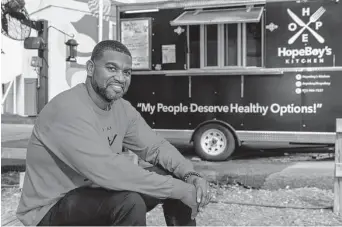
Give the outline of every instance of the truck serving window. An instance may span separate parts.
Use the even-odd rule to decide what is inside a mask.
[[[243,8],[217,9],[213,10],[202,10],[186,11],[170,23],[173,26],[182,26],[187,25],[189,30],[188,34],[189,58],[189,62],[190,68],[216,68],[253,66],[262,67],[262,44],[264,41],[262,30],[263,28],[262,24],[263,22],[262,18],[264,7],[253,7],[251,8],[245,7]]]

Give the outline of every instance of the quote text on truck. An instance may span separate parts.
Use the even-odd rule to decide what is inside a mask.
[[[260,114],[264,116],[270,113],[275,114],[282,116],[289,114],[313,114],[317,113],[318,109],[323,107],[323,103],[316,103],[307,106],[291,104],[283,105],[276,103],[269,105],[262,105],[258,103],[251,103],[246,105],[242,105],[238,103],[231,103],[228,105],[199,105],[195,103],[186,104],[180,103],[177,105],[168,105],[161,103],[152,104],[150,103],[137,103],[138,110],[142,112],[147,112],[151,114],[158,113],[171,113],[175,115],[182,113],[225,113],[238,114],[236,113]]]

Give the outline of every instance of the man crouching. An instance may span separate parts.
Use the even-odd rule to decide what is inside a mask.
[[[26,171],[22,194],[17,212],[18,219],[25,225],[76,225],[81,226],[86,225],[101,226],[105,225],[146,226],[146,213],[159,204],[163,204],[164,215],[167,225],[196,225],[195,217],[198,211],[209,203],[209,183],[195,172],[192,164],[182,156],[178,150],[163,138],[159,137],[148,125],[136,109],[127,101],[122,98],[127,91],[131,81],[132,57],[129,51],[122,43],[112,40],[105,40],[96,45],[86,66],[87,80],[56,96],[46,105],[37,118],[27,150]],[[123,148],[133,151],[140,159],[152,164],[152,167],[144,168],[135,164],[121,152]],[[145,89],[142,84],[141,93]]]

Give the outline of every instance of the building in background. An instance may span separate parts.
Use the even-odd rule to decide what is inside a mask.
[[[43,19],[48,21],[48,66],[48,101],[61,92],[68,89],[85,80],[86,75],[84,70],[84,66],[91,54],[92,49],[98,41],[99,26],[98,11],[99,0],[26,0],[26,9],[30,15],[30,19],[35,20]],[[15,41],[2,35],[2,69],[1,73],[2,91],[3,98],[6,91],[10,86],[6,99],[2,104],[2,113],[6,113],[17,114],[23,116],[32,116],[37,115],[37,86],[39,85],[38,74],[39,70],[31,66],[32,57],[38,55],[38,51],[24,49],[23,41]],[[116,16],[115,5],[119,3],[128,3],[137,2],[134,0],[121,0],[117,1],[107,0],[103,0],[103,10],[102,39],[116,39]],[[78,43],[77,50],[77,67],[70,67],[70,63],[66,61],[67,47],[65,43],[70,37],[71,34]],[[32,28],[30,36],[37,36],[36,31]]]

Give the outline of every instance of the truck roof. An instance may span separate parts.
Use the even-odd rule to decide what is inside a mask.
[[[220,7],[238,6],[249,5],[257,5],[264,4],[267,2],[277,2],[296,1],[294,0],[155,0],[149,1],[141,1],[134,3],[117,3],[119,11],[136,10],[153,9],[182,8],[190,9],[193,8],[199,8]],[[312,1],[314,0],[307,0]]]

